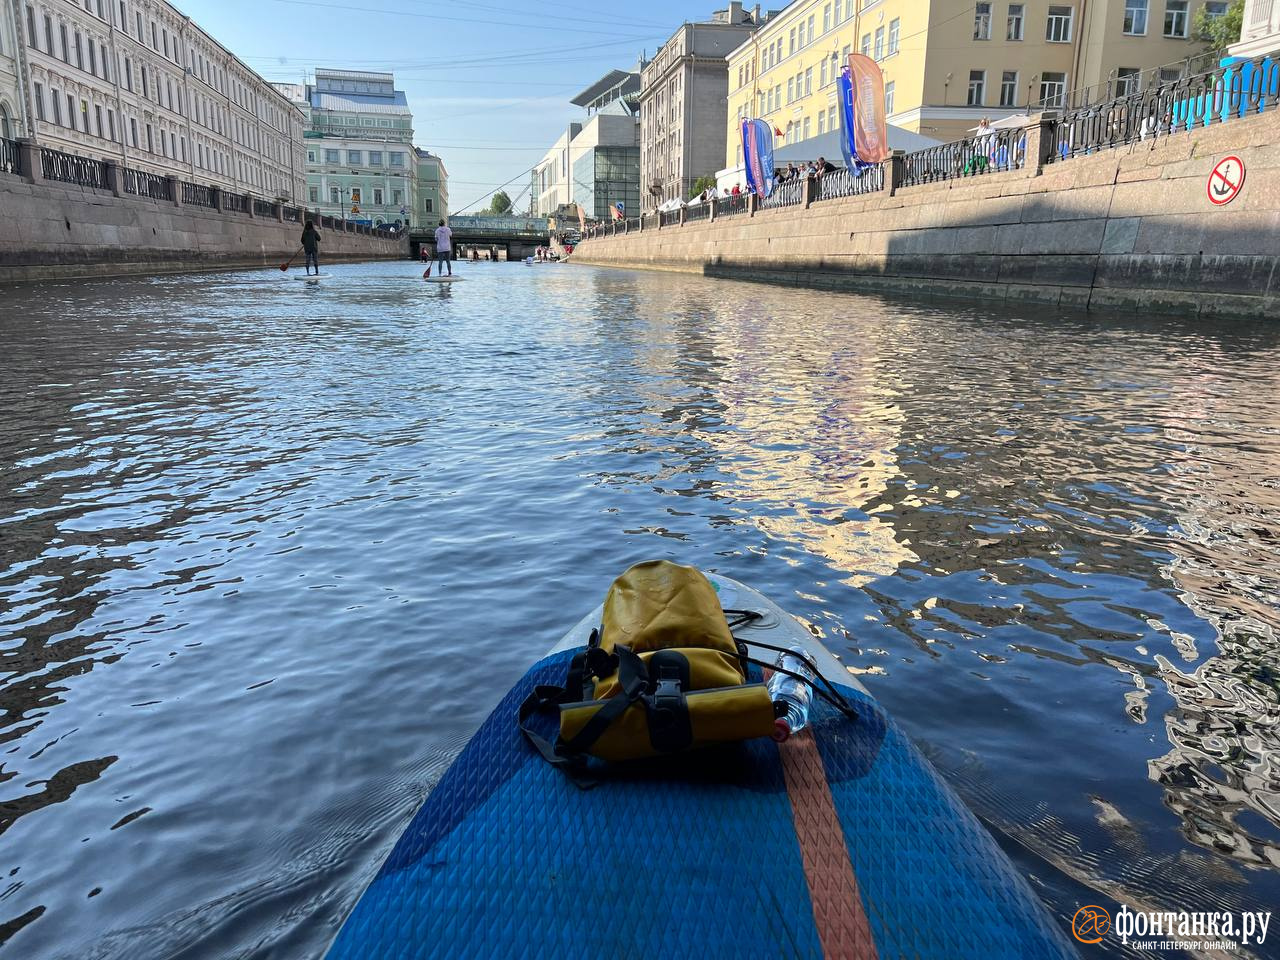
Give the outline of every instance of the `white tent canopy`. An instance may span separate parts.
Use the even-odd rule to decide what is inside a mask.
[[[1026,115],[1022,114],[1013,114],[991,122],[990,126],[994,130],[1018,129],[1028,126],[1031,122],[1030,118]],[[973,127],[969,132],[977,132],[981,127]]]

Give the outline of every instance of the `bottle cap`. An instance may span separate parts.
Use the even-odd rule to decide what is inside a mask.
[[[781,743],[789,739],[791,733],[791,729],[789,724],[785,718],[776,718],[774,725],[774,729],[772,737],[776,742]]]

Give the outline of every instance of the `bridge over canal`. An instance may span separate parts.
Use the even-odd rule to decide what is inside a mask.
[[[448,217],[448,223],[452,230],[455,250],[461,250],[460,257],[473,247],[482,250],[496,249],[505,252],[508,260],[517,260],[532,255],[537,247],[549,245],[550,237],[548,219],[544,217],[488,216],[458,215]],[[420,258],[423,247],[434,253],[434,223],[427,227],[416,228],[410,231],[411,254],[415,259]]]

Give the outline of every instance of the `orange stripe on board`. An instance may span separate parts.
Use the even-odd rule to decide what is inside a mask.
[[[779,751],[792,810],[795,832],[801,848],[803,866],[812,906],[814,920],[825,957],[836,960],[878,960],[878,954],[819,751],[809,728],[780,745]]]

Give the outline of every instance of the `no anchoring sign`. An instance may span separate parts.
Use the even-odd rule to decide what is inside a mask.
[[[1241,159],[1235,156],[1230,156],[1217,163],[1209,177],[1207,187],[1208,198],[1213,204],[1221,206],[1230,203],[1239,195],[1245,181],[1245,167]]]

